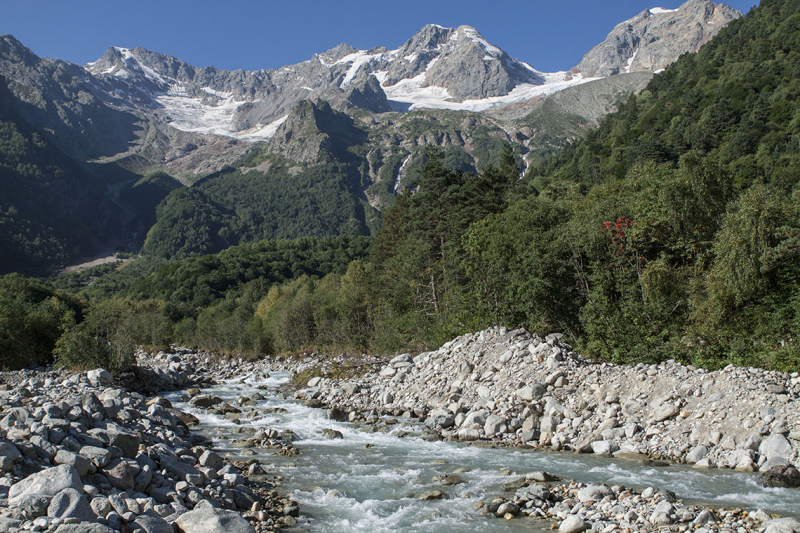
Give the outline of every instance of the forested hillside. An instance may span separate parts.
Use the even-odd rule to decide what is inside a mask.
[[[383,215],[382,228],[370,242],[368,258],[365,237],[294,241],[250,245],[220,254],[165,264],[163,259],[138,260],[111,273],[97,272],[97,279],[61,278],[56,283],[87,298],[86,317],[108,316],[108,305],[119,305],[152,325],[138,342],[151,343],[172,339],[212,349],[262,353],[313,348],[369,350],[379,352],[434,347],[457,334],[497,324],[527,328],[538,333],[564,332],[586,356],[616,361],[651,362],[672,359],[715,367],[731,363],[785,369],[800,369],[797,335],[800,324],[800,201],[798,197],[800,173],[800,4],[787,0],[764,0],[761,6],[723,30],[697,54],[685,55],[581,141],[519,177],[519,162],[510,146],[481,168],[454,165],[452,151],[427,149],[414,193],[403,194]],[[174,191],[159,208],[162,212],[177,197],[209,206],[202,182],[195,189]],[[194,211],[204,225],[215,225],[237,201]],[[271,164],[282,164],[274,155],[256,154],[250,164],[267,170],[252,173],[252,179],[263,179]],[[218,199],[239,194],[233,186],[212,192]],[[231,172],[231,180],[249,180],[252,172]],[[61,351],[68,354],[78,344],[61,341]],[[83,324],[66,328],[78,336]]]
[[[91,234],[113,238],[114,228],[118,227],[122,214],[118,208],[103,199],[104,186],[46,140],[17,115],[12,104],[13,98],[0,78],[0,192],[0,273],[19,271],[34,274],[47,274],[55,267],[64,264],[68,258],[91,251]]]
[[[370,342],[387,348],[408,343],[433,346],[457,332],[498,323],[544,332],[565,331],[588,355],[620,361],[653,361],[674,358],[713,366],[730,362],[785,367],[797,365],[798,291],[798,201],[796,195],[800,166],[800,110],[797,99],[800,88],[800,6],[790,1],[768,0],[742,20],[733,22],[698,53],[684,56],[586,138],[558,157],[530,170],[524,180],[501,194],[471,194],[465,183],[480,183],[481,177],[469,177],[431,164],[424,170],[418,193],[385,213],[384,225],[373,246],[370,266],[373,332]],[[503,180],[490,181],[502,189]]]

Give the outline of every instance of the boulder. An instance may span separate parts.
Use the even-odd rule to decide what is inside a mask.
[[[701,460],[707,455],[709,450],[706,446],[700,445],[695,447],[687,453],[685,460],[687,464],[694,464]]]
[[[13,530],[18,530],[22,523],[22,521],[4,516],[0,516],[0,532],[4,533]]]
[[[133,471],[126,461],[119,459],[115,459],[106,468],[103,473],[113,487],[123,491],[134,488],[134,478]]]
[[[792,457],[792,447],[786,437],[780,434],[773,434],[762,441],[758,449],[760,454],[768,459],[768,460],[777,457],[788,459]]]
[[[662,404],[655,409],[653,417],[656,422],[660,422],[668,419],[674,416],[679,413],[680,409],[678,405],[669,403],[664,403],[666,404]]]
[[[133,524],[135,526],[139,527],[136,529],[141,529],[145,533],[173,533],[172,525],[162,518],[157,516],[146,515],[142,515],[137,517]]]
[[[198,408],[207,409],[219,404],[223,402],[221,398],[213,396],[207,395],[197,395],[190,400],[190,404]]]
[[[490,415],[486,420],[484,427],[484,431],[487,436],[505,433],[507,429],[506,421],[502,418],[496,415]]]
[[[175,520],[174,524],[177,531],[184,533],[255,533],[253,526],[244,518],[238,513],[231,511],[204,507],[199,510],[190,511],[183,514]]]
[[[83,477],[95,471],[95,467],[88,458],[73,452],[61,449],[57,453],[54,460],[55,464],[73,466],[78,472],[79,476]]]
[[[599,440],[591,443],[591,447],[594,454],[601,455],[610,455],[620,449],[613,440]]]
[[[82,521],[94,521],[97,517],[83,493],[73,488],[67,488],[55,495],[51,501],[47,511],[47,515],[52,518],[76,518]]]
[[[609,487],[604,485],[587,485],[587,486],[579,490],[577,494],[578,499],[582,502],[593,501],[600,501],[607,496],[613,496],[614,494],[613,490]]]
[[[14,506],[19,500],[23,496],[32,494],[50,496],[54,496],[63,490],[68,488],[72,488],[80,491],[83,490],[83,484],[77,471],[74,467],[67,465],[60,465],[32,474],[10,487],[8,498],[8,502],[10,506]]]
[[[0,471],[9,472],[12,468],[14,463],[21,458],[21,453],[15,445],[6,441],[0,441]]]
[[[112,376],[107,370],[100,368],[102,369],[97,369],[87,372],[86,376],[90,383],[95,387],[105,387],[111,384],[113,380]]]
[[[800,533],[800,520],[793,518],[780,518],[771,520],[763,524],[765,527],[764,533]]]
[[[211,450],[207,450],[199,457],[199,462],[201,466],[208,467],[217,470],[221,469],[225,465],[224,461],[220,455],[215,452]]]
[[[761,484],[765,487],[780,487],[793,488],[800,487],[800,471],[792,465],[777,465],[761,473]]]
[[[462,428],[457,431],[457,436],[459,440],[468,441],[474,441],[480,439],[480,432],[476,429],[466,428]]]
[[[559,533],[579,533],[587,530],[589,527],[588,525],[583,519],[576,515],[571,515],[563,520],[558,529]]]
[[[50,496],[46,496],[34,494],[30,494],[21,497],[17,502],[15,507],[18,511],[22,512],[24,517],[31,519],[46,515],[50,502]]]
[[[108,464],[113,454],[108,450],[104,448],[93,446],[83,446],[79,451],[80,455],[88,459],[98,468],[103,468]]]
[[[344,438],[343,434],[339,431],[332,429],[328,428],[321,430],[321,434],[325,437],[329,439],[342,439]]]
[[[529,401],[541,399],[544,395],[547,389],[542,385],[538,383],[534,383],[534,384],[523,387],[517,390],[515,393],[516,396],[523,400]]]

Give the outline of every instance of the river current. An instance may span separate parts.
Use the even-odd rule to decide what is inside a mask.
[[[257,455],[246,455],[231,443],[252,434],[236,433],[241,426],[223,417],[199,410],[182,401],[180,392],[168,395],[176,407],[195,414],[201,421],[196,429],[213,439],[217,451],[245,460],[257,458],[270,474],[285,477],[283,489],[300,504],[302,516],[292,531],[325,532],[486,532],[549,531],[551,523],[526,517],[509,520],[481,516],[475,505],[504,495],[503,485],[516,480],[530,471],[547,471],[562,478],[642,489],[650,486],[670,490],[686,502],[715,506],[758,508],[785,515],[800,515],[800,489],[760,488],[757,475],[720,469],[699,470],[682,465],[656,467],[638,462],[567,453],[550,453],[509,448],[482,448],[454,442],[429,442],[422,439],[419,425],[407,420],[387,417],[389,433],[373,432],[373,426],[329,421],[325,410],[308,407],[278,391],[289,379],[289,373],[275,372],[268,377],[253,375],[224,383],[203,391],[229,401],[259,393],[267,399],[258,401],[256,417],[242,422],[247,428],[291,430],[301,438],[294,443],[301,454],[287,457],[277,455],[271,450],[250,449]],[[444,487],[435,478],[456,473],[464,483]],[[443,490],[448,499],[421,501],[418,496],[432,490]],[[342,432],[343,439],[329,439],[320,434],[324,428]],[[268,412],[277,408],[286,412]]]

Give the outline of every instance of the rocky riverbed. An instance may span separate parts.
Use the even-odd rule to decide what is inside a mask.
[[[197,421],[191,414],[176,409],[162,396],[149,397],[142,393],[209,384],[219,369],[210,358],[183,352],[143,359],[138,370],[115,381],[107,371],[100,369],[82,373],[49,370],[0,373],[0,531],[43,531],[104,533],[141,531],[148,533],[189,533],[277,531],[297,512],[291,502],[281,496],[259,464],[230,464],[210,448],[208,440],[188,429]],[[226,372],[237,366],[229,362],[225,364]],[[248,480],[248,475],[258,477],[259,481]],[[282,442],[278,448],[292,445]]]
[[[0,373],[0,530],[178,533],[274,531],[294,525],[300,510],[295,502],[278,493],[281,482],[264,454],[294,455],[297,436],[287,425],[270,427],[266,398],[256,386],[276,370],[312,377],[294,395],[307,407],[327,407],[330,423],[313,438],[340,439],[343,432],[356,435],[345,422],[367,431],[390,432],[399,443],[405,438],[454,441],[452,450],[435,449],[436,454],[498,446],[524,450],[556,465],[569,451],[637,463],[640,471],[669,462],[689,463],[713,476],[720,468],[754,472],[766,487],[796,486],[800,431],[797,400],[800,389],[799,376],[732,367],[713,372],[672,363],[630,367],[592,363],[581,358],[556,335],[542,339],[523,332],[495,328],[457,338],[436,351],[384,360],[367,356],[349,360],[344,357],[221,361],[186,350],[142,356],[138,372],[113,380],[103,369],[82,373],[50,370]],[[433,503],[461,498],[488,519],[542,529],[552,524],[561,531],[732,531],[800,532],[800,520],[781,518],[743,501],[738,507],[687,503],[665,487],[629,488],[627,484],[561,479],[540,469],[497,471],[506,485],[477,500],[483,481],[460,490],[474,473],[454,467],[422,480],[428,488],[414,492],[413,500]],[[198,419],[187,411],[226,422],[241,440],[230,443],[242,453],[216,453],[207,437],[191,429]],[[238,387],[247,376],[250,392],[218,396],[205,392],[204,386]],[[764,488],[792,501],[796,488]],[[341,459],[350,462],[357,456],[346,452]],[[551,461],[541,451],[560,453]],[[484,464],[502,464],[504,455]],[[342,499],[330,490],[323,498]],[[329,376],[358,374],[348,380]],[[320,488],[304,492],[313,499]],[[166,397],[185,407],[178,411]],[[518,465],[532,464],[517,455]]]
[[[644,460],[661,459],[692,464],[697,468],[728,468],[749,472],[760,471],[765,487],[797,487],[800,483],[797,468],[800,449],[800,376],[749,368],[728,367],[714,372],[670,362],[654,365],[625,366],[585,361],[556,335],[540,338],[521,330],[491,329],[457,338],[435,351],[416,355],[402,354],[387,361],[363,360],[356,363],[369,371],[357,378],[347,380],[324,377],[348,364],[342,357],[320,363],[316,359],[284,366],[299,372],[317,375],[295,394],[298,398],[335,409],[352,422],[380,413],[420,418],[432,433],[444,439],[570,451]],[[701,526],[707,515],[675,507],[671,501],[661,497],[663,505],[630,514],[626,507],[613,504],[625,490],[617,486],[587,507],[584,499],[577,498],[578,489],[561,497],[560,504],[547,507],[548,498],[510,500],[511,506],[544,509],[542,516],[549,514],[564,519],[578,513],[583,521],[589,515],[589,522],[616,517],[616,527],[648,527],[690,523]],[[564,501],[575,503],[576,507],[566,508]],[[598,502],[607,512],[598,514]]]

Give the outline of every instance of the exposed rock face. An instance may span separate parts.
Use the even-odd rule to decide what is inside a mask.
[[[127,143],[135,139],[142,118],[126,110],[112,108],[108,104],[112,87],[93,77],[80,66],[58,59],[38,57],[11,35],[1,35],[0,40],[0,75],[6,78],[10,91],[20,101],[13,107],[26,121],[51,133],[51,140],[64,151],[84,159],[113,155],[127,150]]]
[[[459,100],[483,98],[508,94],[519,83],[541,84],[544,80],[540,74],[525,64],[513,59],[500,49],[488,43],[474,27],[462,26],[454,29],[433,25],[427,25],[401,47],[395,55],[396,59],[376,68],[387,72],[384,85],[389,86],[424,74],[424,86],[436,86],[445,88],[455,98]]]
[[[603,77],[623,73],[639,71],[655,72],[665,68],[682,54],[696,51],[732,20],[742,16],[741,12],[722,4],[716,4],[709,0],[688,0],[676,10],[665,10],[660,8],[648,9],[631,19],[618,24],[602,43],[593,48],[573,70],[589,77]]]

